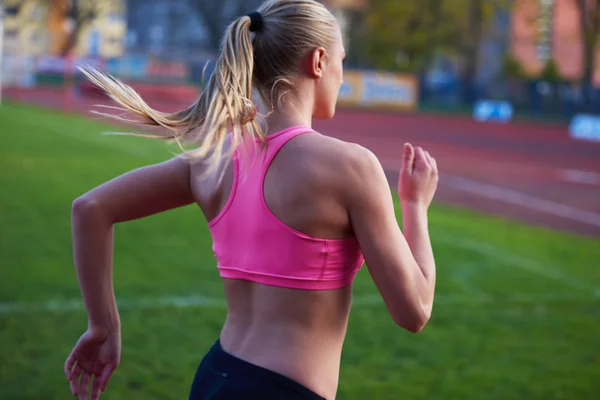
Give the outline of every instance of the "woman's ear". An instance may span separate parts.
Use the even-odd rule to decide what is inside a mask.
[[[318,47],[311,52],[310,56],[309,71],[309,75],[314,78],[322,78],[325,68],[326,50],[322,47]]]

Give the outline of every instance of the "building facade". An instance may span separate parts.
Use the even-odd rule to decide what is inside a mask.
[[[575,0],[544,0],[534,1],[522,0],[517,2],[512,14],[511,35],[511,51],[514,58],[520,62],[527,73],[534,75],[542,71],[550,57],[554,60],[561,76],[567,79],[575,80],[582,77],[584,66],[584,45],[580,26],[581,16]],[[600,86],[600,52],[597,48],[596,55],[596,69],[594,75],[594,82],[596,86]]]
[[[126,23],[125,19],[126,5],[124,1],[104,0],[5,0],[4,5],[4,52],[11,54],[33,56],[47,55],[54,56],[74,55],[79,56],[97,56],[105,58],[120,57],[124,51],[124,40],[126,32]]]

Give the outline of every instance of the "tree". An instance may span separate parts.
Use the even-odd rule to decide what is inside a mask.
[[[236,18],[255,10],[264,0],[189,0],[191,5],[204,23],[208,33],[210,45],[213,50],[219,49],[221,40],[227,25]]]
[[[61,56],[65,57],[72,51],[76,44],[84,27],[93,20],[96,15],[95,5],[93,3],[85,4],[87,7],[82,7],[77,0],[73,0],[70,7],[65,14],[67,20],[72,26],[72,30],[67,41],[66,40],[61,52]]]
[[[465,66],[462,72],[462,99],[467,103],[471,103],[475,98],[475,78],[477,71],[479,55],[479,40],[483,34],[484,14],[483,6],[490,3],[484,3],[483,0],[469,0],[466,10],[468,10],[466,27],[468,34],[464,35],[463,47],[462,51],[465,62]]]
[[[457,25],[456,36],[453,37],[453,42],[458,43],[457,51],[462,61],[463,67],[461,71],[461,78],[462,100],[466,103],[472,103],[475,99],[476,77],[479,67],[478,63],[480,59],[480,46],[482,38],[491,33],[495,22],[500,13],[508,12],[514,3],[512,0],[453,0],[448,2],[452,4],[452,10],[455,10],[453,23]]]
[[[593,77],[596,65],[595,61],[598,42],[598,38],[600,34],[600,0],[575,0],[579,9],[581,36],[583,40],[584,48],[584,68],[582,82],[584,87],[583,94],[583,103],[588,106],[591,102],[591,90],[593,83]]]
[[[436,50],[452,47],[451,38],[456,28],[452,22],[453,18],[448,18],[449,10],[443,6],[449,1],[429,0],[371,0],[368,4],[365,23],[366,27],[365,42],[366,57],[374,67],[392,70],[401,70],[415,72],[423,68],[433,57]]]
[[[395,70],[421,71],[429,67],[436,53],[440,52],[459,56],[463,61],[464,66],[462,76],[465,83],[470,84],[474,78],[477,67],[479,41],[490,26],[497,12],[506,8],[512,1],[506,0],[371,0],[368,5],[366,18],[367,32],[366,56],[376,67]]]

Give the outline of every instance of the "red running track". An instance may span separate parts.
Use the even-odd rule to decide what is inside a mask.
[[[403,143],[407,141],[427,149],[437,159],[440,170],[440,185],[435,199],[440,202],[453,204],[556,229],[600,237],[600,143],[577,141],[570,138],[566,127],[548,124],[520,123],[508,124],[478,123],[467,117],[377,112],[364,110],[339,109],[335,118],[329,121],[315,121],[315,128],[323,133],[362,145],[372,150],[379,158],[395,189]],[[87,112],[96,104],[105,102],[102,98],[77,98],[55,89],[37,89],[5,92],[9,98],[46,105],[68,111]],[[187,107],[194,99],[186,99],[180,103],[148,101],[153,106],[165,112]]]

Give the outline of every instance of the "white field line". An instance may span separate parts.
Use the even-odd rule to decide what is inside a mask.
[[[479,295],[475,296],[437,294],[435,300],[436,304],[476,305],[490,303],[505,305],[533,305],[556,301],[567,301],[588,302],[600,299],[600,296],[575,296],[563,293],[547,293],[545,294],[516,294],[504,296]],[[163,297],[128,299],[118,300],[118,306],[120,310],[143,310],[172,308],[176,309],[199,308],[226,309],[226,302],[222,299],[212,298],[201,296],[168,296]],[[13,315],[37,313],[61,313],[73,311],[86,311],[82,300],[54,300],[36,303],[18,303],[6,302],[0,303],[0,315]],[[353,306],[360,307],[383,305],[383,301],[379,295],[353,296]]]
[[[579,222],[585,224],[600,227],[600,214],[580,209],[516,191],[487,183],[483,183],[470,179],[448,174],[441,174],[440,180],[440,184],[464,191],[478,196],[485,197],[545,213]]]
[[[594,301],[600,299],[600,289],[568,275],[558,269],[496,248],[488,244],[470,239],[459,238],[445,234],[433,235],[434,240],[450,246],[467,250],[499,260],[508,266],[513,266],[559,282],[569,287],[577,289],[580,295],[575,295],[566,293],[518,294],[510,294],[493,296],[483,292],[468,294],[436,294],[436,304],[475,305],[489,303],[503,304],[514,303],[525,305],[534,305],[541,302],[564,301]],[[220,299],[197,295],[195,296],[170,296],[146,298],[123,299],[118,301],[120,310],[139,310],[173,308],[177,309],[192,308],[227,308],[224,299]],[[51,300],[35,303],[0,302],[0,315],[9,315],[33,313],[80,311],[86,310],[80,299],[71,300]],[[358,307],[378,305],[384,304],[379,294],[354,296],[353,305]]]

